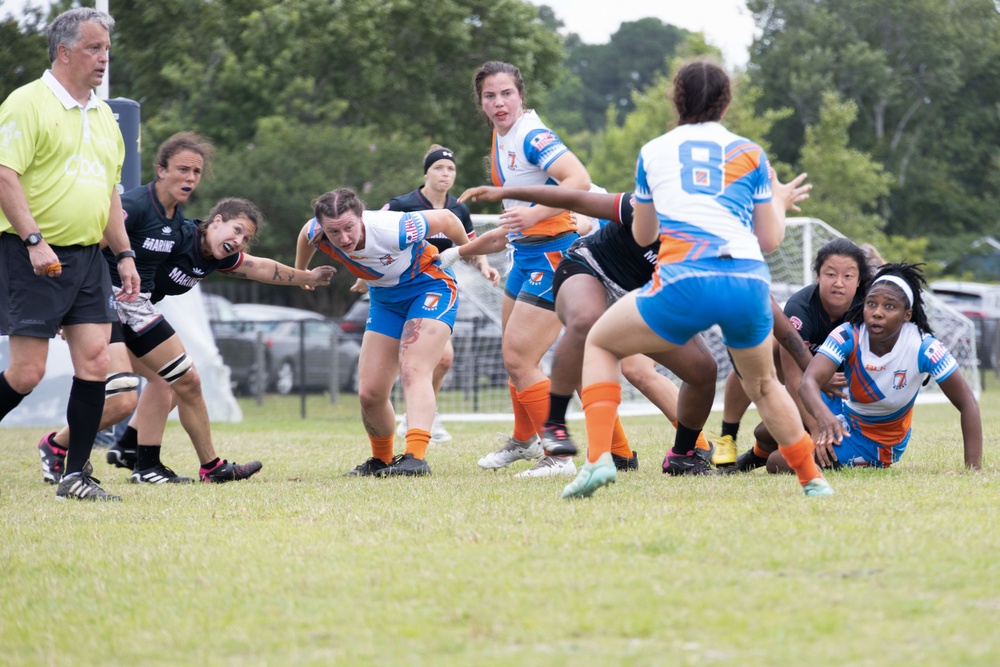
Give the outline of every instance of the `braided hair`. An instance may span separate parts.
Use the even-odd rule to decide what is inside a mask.
[[[719,121],[732,99],[732,95],[729,77],[720,66],[705,60],[698,60],[687,64],[678,70],[673,81],[672,99],[679,118],[678,125]]]
[[[911,264],[903,262],[884,264],[875,274],[865,291],[866,296],[876,284],[879,278],[886,276],[893,276],[902,280],[909,286],[913,294],[913,302],[909,305],[912,311],[911,320],[918,328],[921,333],[933,334],[922,299],[922,289],[927,284],[921,268],[924,264]],[[864,299],[850,310],[846,320],[857,326],[864,321],[864,303],[868,299]],[[909,299],[900,287],[891,282],[883,281],[879,285],[889,285],[901,295],[905,301]]]

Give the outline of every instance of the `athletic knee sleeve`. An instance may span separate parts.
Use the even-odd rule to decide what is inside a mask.
[[[158,375],[171,384],[177,381],[193,367],[193,362],[186,354],[182,354],[157,371]]]
[[[105,387],[105,397],[109,398],[122,393],[138,390],[140,380],[140,376],[135,374],[122,372],[123,373],[115,373],[108,376]]]

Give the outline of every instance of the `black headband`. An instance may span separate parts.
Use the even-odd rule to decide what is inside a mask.
[[[447,159],[455,163],[455,160],[453,152],[445,148],[440,148],[433,151],[426,156],[424,160],[424,174],[426,174],[430,167],[436,162],[443,159]]]

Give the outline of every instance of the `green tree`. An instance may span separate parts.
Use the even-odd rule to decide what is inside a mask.
[[[850,130],[850,146],[869,153],[882,163],[894,179],[890,192],[880,200],[879,211],[889,233],[902,234],[915,230],[942,235],[980,228],[1000,199],[995,176],[997,150],[1000,145],[1000,116],[982,112],[1000,103],[1000,17],[989,0],[891,0],[747,0],[763,32],[751,49],[750,71],[756,85],[765,91],[758,108],[792,107],[796,114],[775,127],[772,137],[777,150],[794,161],[804,140],[805,129],[819,120],[823,91],[834,90],[857,105],[858,121]]]
[[[6,99],[8,95],[16,89],[38,78],[49,65],[46,33],[41,28],[41,11],[37,9],[28,11],[20,22],[9,15],[0,22],[0,43],[3,47],[0,51],[0,102]]]
[[[674,127],[677,121],[675,110],[667,96],[672,85],[673,72],[685,61],[697,57],[709,57],[721,62],[721,54],[718,49],[708,44],[701,33],[693,33],[678,47],[677,54],[665,68],[665,73],[657,76],[648,87],[632,95],[634,110],[628,114],[620,125],[615,122],[616,110],[612,105],[607,108],[607,125],[603,134],[595,138],[593,149],[587,165],[593,181],[611,191],[628,191],[634,187],[634,171],[639,150],[645,143]],[[774,123],[791,112],[786,109],[756,113],[755,104],[761,92],[750,85],[745,75],[736,73],[733,77],[733,101],[723,121],[729,130],[758,142],[769,152],[766,136]]]
[[[423,142],[400,135],[388,135],[376,128],[330,125],[319,127],[282,117],[259,118],[257,131],[251,142],[237,148],[221,151],[213,167],[214,177],[205,180],[199,189],[197,202],[188,207],[188,213],[203,215],[221,196],[241,196],[253,200],[267,215],[268,224],[261,232],[259,242],[262,253],[290,263],[294,258],[295,241],[302,224],[311,217],[310,201],[324,192],[340,187],[352,187],[367,203],[369,208],[378,209],[390,199],[422,184],[421,160],[426,147]]]
[[[849,146],[849,130],[859,114],[856,105],[851,101],[843,101],[835,91],[829,91],[823,95],[819,117],[816,123],[806,128],[804,144],[801,151],[800,170],[808,173],[813,187],[810,197],[802,206],[804,213],[823,220],[856,242],[871,242],[877,246],[884,245],[884,222],[875,212],[879,198],[888,193],[892,178],[879,163],[866,154]]]
[[[662,22],[655,18],[645,18],[637,21],[623,22],[607,44],[585,44],[574,33],[566,40],[568,76],[564,77],[551,96],[553,108],[550,117],[559,118],[564,128],[573,133],[589,130],[595,133],[606,127],[608,106],[615,108],[614,121],[619,124],[634,107],[633,94],[649,87],[657,76],[665,73],[667,62],[688,35],[688,31]]]

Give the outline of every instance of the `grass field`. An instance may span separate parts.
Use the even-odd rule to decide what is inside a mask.
[[[99,505],[54,500],[54,489],[42,483],[35,445],[43,430],[0,429],[0,664],[7,665],[620,665],[999,665],[1000,650],[1000,496],[996,456],[1000,392],[984,393],[985,469],[978,474],[951,474],[962,469],[958,413],[949,404],[919,406],[910,448],[900,465],[888,471],[857,470],[829,475],[838,494],[828,499],[804,499],[793,477],[756,474],[715,478],[666,478],[658,466],[674,429],[655,418],[628,418],[625,425],[639,454],[641,468],[586,501],[563,502],[558,495],[568,479],[513,479],[525,463],[494,473],[475,466],[504,425],[450,423],[455,440],[430,450],[431,479],[346,479],[340,475],[370,455],[354,397],[344,397],[335,407],[314,396],[302,421],[297,398],[269,398],[263,408],[245,402],[245,422],[214,427],[219,454],[238,461],[261,459],[264,471],[249,481],[218,486],[136,487],[95,450],[96,475],[125,502]],[[198,461],[178,424],[170,423],[163,459],[181,474],[195,475]],[[749,445],[753,414],[744,421],[741,446]]]

